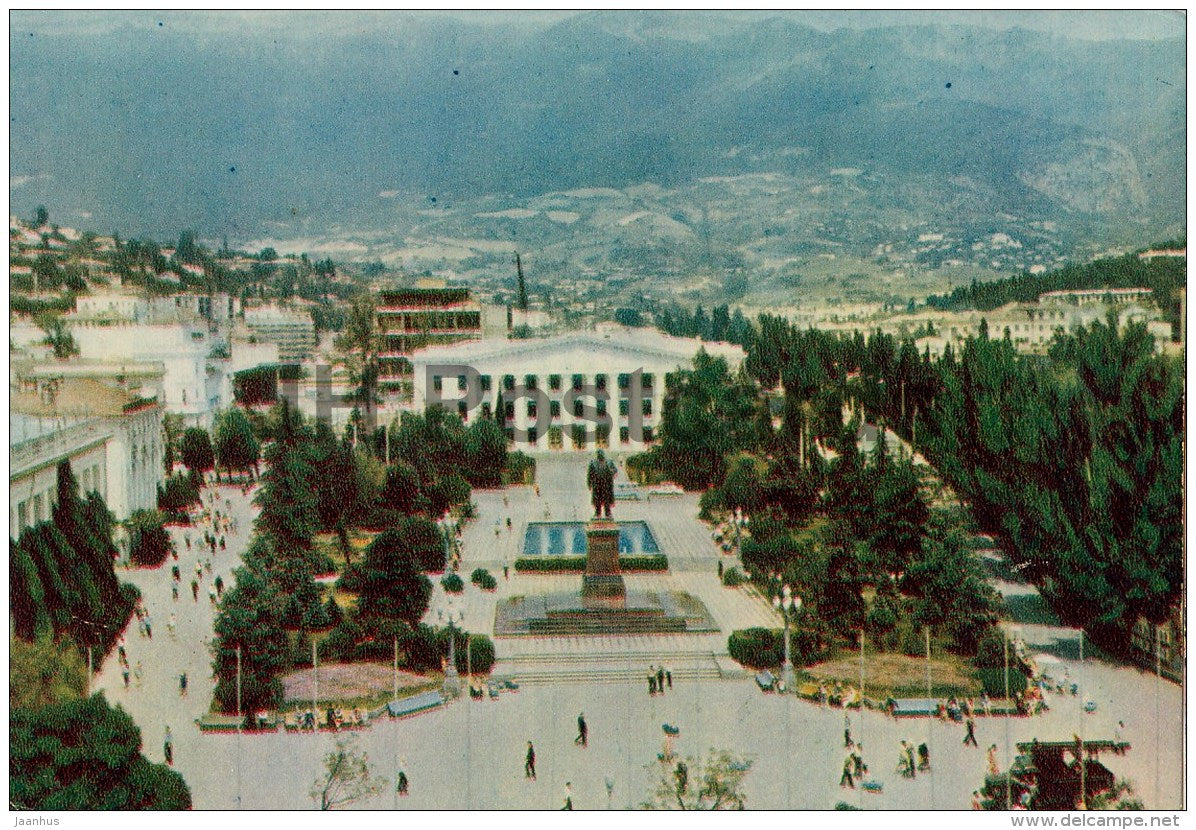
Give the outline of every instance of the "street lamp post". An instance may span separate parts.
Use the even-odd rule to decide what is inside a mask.
[[[460,680],[455,664],[455,630],[454,621],[463,620],[464,612],[456,612],[450,601],[447,616],[449,635],[449,650],[448,661],[444,674],[444,691],[446,695],[455,696],[460,693]],[[438,610],[438,618],[444,620],[446,615],[443,610]]]
[[[801,610],[802,602],[800,597],[794,595],[791,586],[784,584],[781,588],[780,592],[773,597],[773,604],[781,613],[784,624],[784,660],[782,668],[782,681],[787,691],[792,688],[794,677],[794,668],[791,658],[790,625],[790,616]]]

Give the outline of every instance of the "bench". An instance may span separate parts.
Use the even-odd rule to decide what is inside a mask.
[[[439,691],[432,690],[414,695],[410,697],[389,702],[386,708],[389,715],[395,718],[401,718],[415,715],[442,705],[445,700]]]

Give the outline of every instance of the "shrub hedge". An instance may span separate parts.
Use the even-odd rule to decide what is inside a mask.
[[[777,630],[756,627],[732,631],[728,639],[728,651],[730,656],[742,665],[755,669],[764,669],[775,668],[783,662],[784,654],[783,631]]]

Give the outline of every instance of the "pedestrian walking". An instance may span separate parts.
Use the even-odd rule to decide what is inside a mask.
[[[978,791],[973,791],[971,802],[971,810],[978,811],[983,809],[983,807],[980,795]]]
[[[208,592],[210,604],[213,607],[215,607],[217,603],[217,594],[214,586],[209,588]]]
[[[141,688],[142,686],[143,670],[141,661],[138,661],[133,668],[133,672],[134,682],[137,688]]]
[[[212,571],[212,565],[210,557],[209,559],[205,559],[204,564],[204,570],[210,575]],[[223,544],[222,547],[223,550]]]
[[[655,696],[657,692],[656,685],[656,680],[655,673],[650,670],[648,676],[648,687],[650,696]]]
[[[396,791],[399,796],[407,796],[409,792],[409,783],[407,775],[404,769],[400,768],[397,776],[396,785]]]
[[[578,735],[575,739],[575,744],[585,747],[588,746],[588,727],[583,713],[579,713],[577,720]]]
[[[118,645],[118,660],[119,664],[123,666],[127,666],[128,664],[126,649],[123,645]]]
[[[930,771],[930,760],[928,744],[924,743],[921,743],[918,748],[918,770],[928,772]]]
[[[187,692],[187,687],[188,681],[186,672],[182,672],[179,677],[179,690],[180,696],[186,696]]]
[[[862,757],[864,746],[862,743],[857,744],[850,756],[853,762],[853,775],[857,778],[862,779],[868,768]]]
[[[963,742],[963,746],[971,745],[978,748],[978,743],[975,736],[975,722],[974,717],[969,716],[966,721],[966,733]]]
[[[130,671],[127,666],[122,668],[123,685],[126,690],[130,687]]]
[[[527,743],[527,750],[525,758],[525,777],[536,781],[536,769],[535,767],[536,757],[533,743],[529,740]]]
[[[679,796],[685,793],[688,787],[688,766],[683,760],[679,760],[676,765],[674,771],[674,776],[677,792]]]
[[[672,688],[672,677],[670,668],[666,667],[664,671],[666,680],[667,686],[671,691]]]
[[[844,747],[849,749],[854,746],[854,742],[851,736],[851,722],[850,715],[845,712],[844,717]]]
[[[173,737],[169,726],[166,726],[163,747],[164,757],[167,764],[173,766]]]
[[[180,570],[178,566],[174,565],[171,570],[173,580],[178,583],[181,579]]]
[[[144,626],[145,634],[147,638],[152,640],[152,621],[149,615],[146,613],[144,620]]]
[[[194,602],[198,602],[199,585],[197,580],[192,580],[191,584],[191,588],[193,595]]]
[[[185,545],[187,550],[191,550],[191,542],[189,534],[185,534]]]
[[[173,612],[168,618],[167,627],[168,633],[170,637],[174,638],[176,634],[176,629],[177,621],[176,616]]]
[[[853,780],[854,762],[852,756],[848,755],[844,760],[840,779],[839,786],[855,789],[854,778]]]
[[[216,575],[214,582],[214,586],[216,590],[218,598],[222,597],[222,593],[224,588],[224,583],[222,578],[220,575]]]
[[[564,802],[561,809],[564,811],[572,811],[573,809],[572,797],[571,782],[566,782],[565,787]]]
[[[656,681],[658,690],[662,695],[664,692],[664,671],[663,667],[658,667],[656,675]]]
[[[720,580],[721,581],[723,577],[724,573],[724,567],[723,563],[720,558],[717,564],[717,573]]]
[[[504,563],[503,567],[504,581],[509,581],[509,564]]]
[[[179,596],[178,588],[177,584],[172,584],[172,599],[174,602],[178,602]]]
[[[992,776],[998,776],[1000,773],[1000,769],[997,760],[997,744],[992,744],[987,751],[988,774]]]

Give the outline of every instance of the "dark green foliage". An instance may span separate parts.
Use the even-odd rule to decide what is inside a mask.
[[[364,559],[352,567],[342,580],[342,587],[358,592],[357,614],[363,618],[380,617],[400,620],[414,626],[427,610],[432,588],[430,581],[422,574],[419,564],[403,540],[403,536],[396,533],[385,533],[376,538],[367,549]]]
[[[268,468],[261,478],[262,486],[255,498],[261,512],[257,522],[259,532],[272,536],[282,549],[306,549],[311,547],[312,540],[319,527],[318,502],[314,485],[315,472],[299,446],[289,441],[280,441],[270,447],[267,453]]]
[[[1092,636],[1116,651],[1124,651],[1137,617],[1161,622],[1179,600],[1182,589],[1183,371],[1175,359],[1153,355],[1151,338],[1136,324],[1120,335],[1113,325],[1097,324],[1055,344],[1049,365],[1017,356],[1007,341],[971,340],[958,361],[942,362],[943,390],[928,414],[926,447],[950,483],[970,502],[981,528],[993,533],[1066,623],[1083,625]]]
[[[1101,259],[1082,265],[1069,265],[1057,270],[1038,275],[1023,273],[1009,278],[982,283],[974,282],[956,289],[949,295],[927,297],[927,305],[948,310],[976,309],[991,310],[1011,302],[1035,302],[1040,294],[1052,291],[1081,289],[1149,287],[1153,289],[1156,302],[1167,308],[1173,291],[1186,285],[1186,263],[1182,258],[1164,257],[1142,260],[1135,252],[1119,256]]]
[[[585,570],[586,559],[582,556],[533,556],[516,558],[515,569],[519,571],[556,573],[563,572],[581,572]],[[668,569],[667,557],[663,554],[621,556],[619,560],[620,570],[625,572],[632,571],[664,571]]]
[[[235,470],[244,472],[257,467],[260,455],[260,445],[246,416],[239,407],[231,407],[220,415],[216,425],[214,450],[216,459],[220,466],[230,473]]]
[[[495,590],[497,587],[497,581],[493,575],[488,571],[482,568],[476,568],[471,575],[471,582],[484,590]]]
[[[534,482],[536,469],[535,459],[521,451],[508,452],[504,478],[507,483],[514,484],[529,484]]]
[[[403,516],[396,521],[392,527],[378,535],[371,544],[371,548],[376,547],[403,551],[411,557],[420,571],[429,572],[442,572],[445,564],[444,539],[442,531],[436,523],[424,516]]]
[[[65,634],[81,645],[94,645],[106,652],[126,622],[138,595],[136,588],[118,582],[113,566],[116,551],[111,541],[112,519],[98,494],[92,493],[86,501],[79,497],[76,481],[67,461],[58,466],[57,497],[52,520],[25,529],[13,547],[10,565],[10,585],[14,631],[18,636],[31,641],[39,633]]]
[[[242,688],[242,711],[276,708],[282,701],[283,688],[278,676],[287,666],[288,642],[282,620],[287,598],[270,584],[261,573],[250,567],[242,567],[235,572],[236,585],[225,592],[215,624],[213,672],[217,679],[215,702],[221,712],[236,712],[237,646],[241,648]]]
[[[487,636],[482,634],[474,634],[470,635],[454,628],[453,632],[455,637],[455,665],[459,673],[464,673],[471,668],[474,674],[485,674],[489,672],[495,660],[495,649],[493,641]],[[445,642],[444,648],[447,649],[448,629],[440,629],[439,633]]]
[[[942,521],[936,521],[923,541],[921,550],[910,563],[901,581],[902,590],[913,598],[913,625],[918,628],[929,626],[938,634],[945,634],[953,651],[967,655],[975,654],[983,638],[990,633],[996,622],[993,589],[988,585],[962,534]]]
[[[464,439],[464,462],[461,472],[473,487],[496,487],[502,484],[502,473],[508,462],[508,453],[506,440],[501,429],[491,418],[478,418],[467,428]]]
[[[402,461],[397,461],[387,468],[385,481],[380,497],[380,504],[386,509],[408,514],[426,511],[428,502],[423,496],[418,472],[413,466]]]
[[[1003,668],[978,668],[975,673],[981,683],[984,692],[993,697],[1004,697],[1006,689],[1005,680],[1005,673]],[[1008,691],[1011,696],[1025,692],[1028,686],[1028,680],[1025,674],[1014,670],[1011,666],[1008,676]]]
[[[742,572],[736,567],[725,568],[722,577],[722,585],[733,588],[739,586],[745,582],[746,578]]]
[[[207,431],[195,426],[184,431],[181,442],[180,455],[182,463],[194,474],[200,474],[205,473],[213,469],[215,462],[215,457],[210,438]]]
[[[464,583],[460,576],[455,573],[450,572],[441,578],[440,583],[444,590],[449,593],[461,593],[464,589]]]
[[[101,693],[88,699],[56,703],[37,709],[16,709],[10,713],[10,803],[15,809],[28,810],[182,810],[191,808],[191,795],[181,776],[164,765],[152,764],[141,754],[141,734],[130,717],[120,708],[111,708]]]
[[[694,359],[694,368],[671,373],[666,378],[666,392],[663,405],[661,441],[659,447],[660,466],[670,478],[688,489],[700,489],[722,480],[726,470],[726,458],[729,453],[750,447],[754,442],[752,414],[755,391],[746,379],[732,377],[724,358],[712,358],[702,349]]]
[[[172,475],[166,479],[163,485],[159,485],[157,501],[159,510],[177,516],[185,516],[190,506],[199,504],[200,498],[199,491],[190,475]]]
[[[138,510],[133,513],[126,522],[129,534],[129,558],[133,564],[142,567],[156,567],[165,562],[172,548],[170,537],[164,525],[165,517],[160,511]]]
[[[783,631],[756,627],[733,631],[728,639],[728,654],[735,660],[745,666],[755,669],[775,668],[782,663],[784,654]]]

